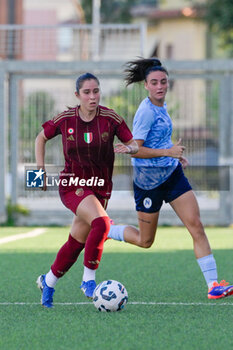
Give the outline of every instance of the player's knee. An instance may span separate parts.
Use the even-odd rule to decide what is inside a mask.
[[[204,239],[205,239],[205,233],[203,225],[199,217],[195,218],[194,217],[190,223],[189,230],[195,242],[196,241],[200,241]]]
[[[189,225],[191,228],[197,232],[201,233],[200,234],[204,231],[202,223],[199,216],[198,216],[191,218],[189,221]]]
[[[138,246],[139,246],[146,249],[151,247],[153,245],[155,237],[156,231],[151,231],[150,234],[147,232],[143,232],[145,231],[140,230],[138,238]]]
[[[155,240],[148,239],[150,240],[142,240],[140,241],[140,245],[139,246],[143,248],[146,248],[147,249],[151,247],[154,241]]]

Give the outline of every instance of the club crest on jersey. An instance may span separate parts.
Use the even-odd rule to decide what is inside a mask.
[[[147,197],[143,200],[143,204],[146,209],[148,209],[152,206],[152,202],[151,198]]]
[[[79,197],[83,196],[84,192],[83,188],[78,188],[75,192],[75,194]]]
[[[73,128],[69,128],[67,131],[69,135],[72,135],[74,133],[74,129]]]
[[[102,140],[105,142],[107,141],[109,137],[109,133],[107,132],[103,132],[101,135]]]
[[[84,139],[87,144],[88,142],[88,144],[92,142],[93,138],[93,133],[91,132],[87,132],[89,133],[84,133]]]

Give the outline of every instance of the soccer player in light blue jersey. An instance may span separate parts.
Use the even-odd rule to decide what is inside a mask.
[[[202,224],[200,218],[199,207],[196,198],[188,181],[183,172],[188,163],[183,154],[185,149],[180,140],[175,144],[172,143],[172,122],[166,107],[165,98],[169,85],[168,73],[159,60],[154,58],[148,59],[143,58],[127,63],[126,86],[136,82],[144,81],[145,88],[148,92],[148,97],[141,102],[135,115],[133,125],[133,138],[138,142],[139,150],[133,157],[132,161],[134,169],[134,195],[138,217],[138,229],[132,226],[116,225],[111,225],[108,237],[133,244],[148,249],[154,242],[158,222],[159,214],[163,201],[168,202],[186,227],[192,236],[195,256],[207,283],[209,299],[219,299],[233,294],[233,285],[229,286],[224,280],[218,283],[217,269],[215,260]]]

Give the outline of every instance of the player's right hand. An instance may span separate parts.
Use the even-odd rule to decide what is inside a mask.
[[[181,138],[180,138],[177,143],[170,148],[169,151],[170,154],[169,155],[174,158],[179,158],[183,156],[183,153],[185,149],[185,146],[181,145],[181,140],[182,142]]]
[[[41,187],[42,191],[46,191],[47,190],[46,179],[46,171],[43,175],[43,187]]]

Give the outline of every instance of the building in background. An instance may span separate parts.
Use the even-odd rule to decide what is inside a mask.
[[[22,59],[22,39],[21,35],[15,36],[13,31],[8,32],[6,31],[0,31],[0,59]],[[23,0],[0,0],[0,25],[11,24],[23,24]]]
[[[22,24],[23,22],[23,0],[0,0],[0,10],[1,8],[0,15],[0,24]]]
[[[30,26],[37,26],[34,28],[25,30],[24,35],[24,60],[67,60],[66,52],[72,39],[72,33],[66,28],[56,29],[51,26],[57,26],[66,23],[71,23],[76,24],[80,23],[79,15],[72,1],[54,0],[46,1],[24,0],[24,17],[23,24]]]
[[[156,7],[136,7],[132,9],[132,14],[136,22],[145,21],[148,29],[147,34],[146,56],[158,56],[162,59],[186,60],[205,59],[208,55],[208,31],[207,26],[203,18],[203,8],[204,0],[199,1],[199,5],[193,5],[193,1],[185,0],[172,0],[168,1],[159,1]]]

